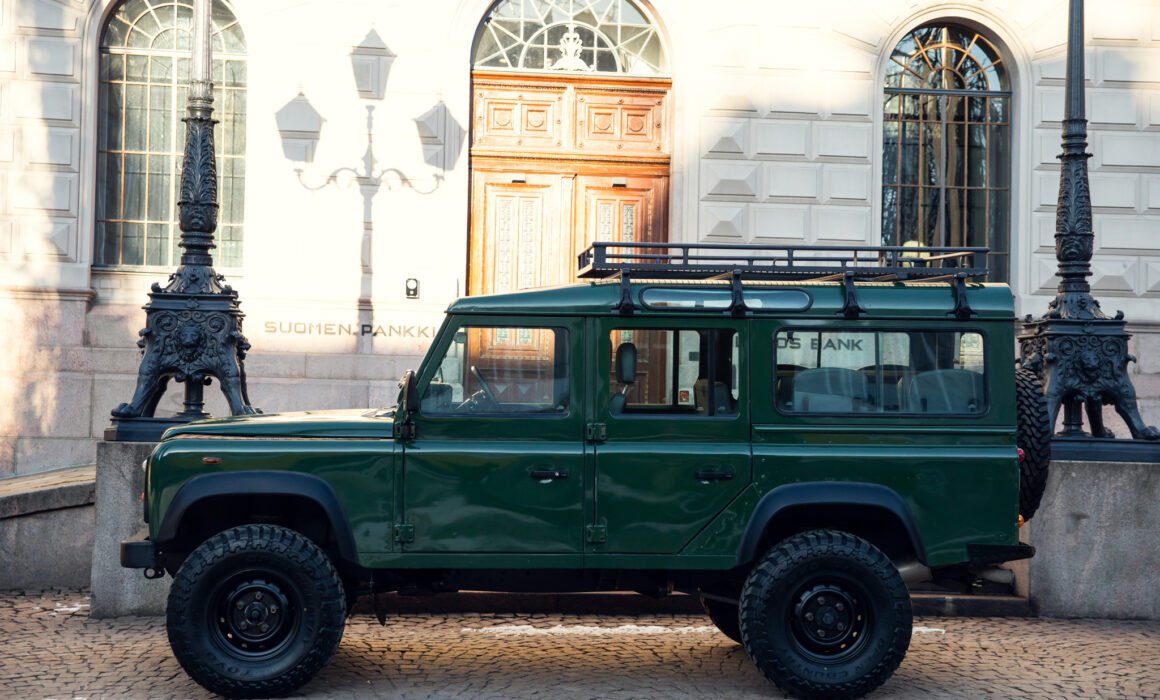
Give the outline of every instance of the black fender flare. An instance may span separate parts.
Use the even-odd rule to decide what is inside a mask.
[[[880,484],[860,482],[798,482],[779,486],[766,493],[757,504],[749,520],[738,551],[738,565],[744,565],[754,561],[759,554],[757,549],[766,527],[782,510],[802,506],[831,506],[836,505],[867,506],[881,508],[897,517],[906,531],[917,558],[921,562],[926,562],[926,552],[912,515],[903,498],[895,491]]]
[[[177,538],[179,525],[189,510],[200,501],[219,496],[254,495],[289,496],[303,497],[315,503],[323,510],[335,534],[340,558],[351,563],[358,563],[357,551],[348,519],[334,490],[326,481],[312,474],[280,471],[240,471],[197,475],[186,482],[174,496],[158,529],[157,541],[160,546]]]

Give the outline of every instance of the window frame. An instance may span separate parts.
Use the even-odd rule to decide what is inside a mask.
[[[878,325],[851,327],[788,325],[773,327],[771,334],[771,362],[770,401],[776,414],[782,417],[801,419],[806,418],[858,418],[887,419],[925,417],[936,419],[956,419],[968,418],[976,420],[986,418],[994,408],[991,399],[991,365],[990,360],[991,348],[989,335],[984,328],[975,326],[950,329],[905,325]],[[979,334],[983,343],[983,388],[984,410],[974,413],[944,413],[895,411],[837,412],[793,411],[785,410],[777,401],[778,334],[783,332],[828,333],[956,333],[963,335],[971,333]],[[875,366],[882,366],[878,361]]]

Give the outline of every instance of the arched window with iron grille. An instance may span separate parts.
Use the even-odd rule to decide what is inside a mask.
[[[895,47],[886,70],[884,104],[882,232],[883,243],[990,247],[988,263],[990,281],[1007,281],[1009,274],[1010,227],[1011,119],[1012,94],[1006,64],[995,44],[980,33],[958,25],[940,23],[921,26],[905,36]]]
[[[111,14],[101,33],[94,266],[115,269],[174,265],[180,254],[176,204],[185,134],[183,122],[188,82],[193,18],[192,0],[124,0]],[[244,209],[246,86],[245,38],[233,12],[225,3],[212,2],[214,118],[220,121],[215,133],[218,161],[220,210],[215,259],[219,267],[241,266]]]

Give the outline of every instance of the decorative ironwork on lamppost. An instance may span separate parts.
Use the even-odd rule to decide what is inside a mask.
[[[1126,351],[1129,338],[1122,311],[1111,318],[1105,316],[1089,285],[1094,238],[1087,166],[1087,140],[1084,87],[1083,0],[1070,0],[1066,80],[1066,108],[1063,126],[1060,185],[1056,221],[1055,247],[1060,281],[1056,297],[1050,303],[1046,314],[1036,321],[1028,314],[1020,340],[1022,365],[1038,374],[1044,382],[1053,426],[1061,407],[1064,412],[1063,429],[1058,438],[1087,438],[1082,428],[1082,409],[1086,409],[1092,438],[1111,438],[1115,436],[1103,425],[1102,405],[1112,405],[1131,430],[1132,437],[1138,440],[1160,440],[1160,431],[1144,424],[1138,409],[1136,393],[1127,372],[1127,365],[1136,359]]]
[[[204,408],[203,388],[217,378],[233,415],[258,413],[250,404],[243,362],[250,345],[242,333],[242,318],[237,294],[213,268],[212,252],[218,215],[217,172],[214,139],[212,67],[212,39],[210,29],[210,0],[194,0],[194,40],[186,123],[186,139],[178,203],[182,253],[179,266],[164,288],[154,282],[146,306],[146,325],[137,344],[143,351],[134,398],[112,410],[113,424],[104,432],[107,440],[154,441],[170,426],[209,417]],[[157,405],[171,379],[185,384],[184,410],[173,417],[155,417]]]

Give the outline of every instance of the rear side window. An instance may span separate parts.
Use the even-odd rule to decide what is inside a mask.
[[[776,333],[774,397],[778,410],[787,413],[826,414],[934,414],[979,415],[987,411],[983,336],[977,332],[870,330],[830,332],[807,330],[783,329]]]

